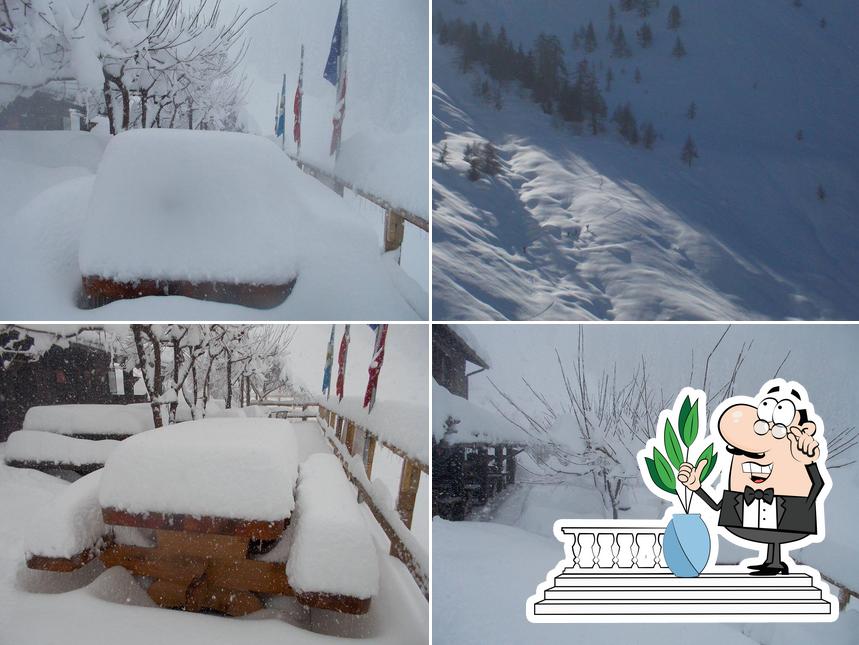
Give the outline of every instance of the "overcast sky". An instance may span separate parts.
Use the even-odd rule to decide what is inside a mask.
[[[755,395],[762,384],[771,377],[786,355],[791,354],[778,376],[804,384],[817,412],[829,427],[856,425],[859,342],[859,325],[733,325],[710,364],[711,381],[724,382],[743,343],[751,343],[751,348],[739,373],[737,394]],[[620,384],[624,382],[644,356],[654,382],[671,397],[686,385],[700,386],[700,382],[688,383],[694,355],[696,378],[700,379],[706,357],[724,330],[726,325],[584,325],[586,369],[591,378],[616,365]],[[471,399],[484,404],[497,397],[489,382],[489,378],[527,404],[532,402],[521,380],[523,376],[552,401],[559,401],[563,394],[554,348],[558,349],[566,364],[571,365],[576,355],[578,325],[470,325],[470,330],[491,361],[492,370],[470,377]]]

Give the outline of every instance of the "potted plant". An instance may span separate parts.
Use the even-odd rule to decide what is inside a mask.
[[[690,460],[690,450],[697,439],[702,411],[698,409],[703,396],[693,402],[687,394],[683,400],[676,421],[679,437],[671,422],[671,411],[665,413],[663,427],[664,453],[654,443],[652,457],[643,457],[650,479],[657,488],[676,497],[683,512],[675,512],[666,528],[663,541],[663,550],[666,564],[677,577],[697,577],[703,570],[709,558],[711,542],[708,529],[699,513],[689,513],[694,495],[680,484],[682,491],[678,491],[676,472],[684,462],[693,463],[697,466],[704,460],[708,461],[701,475],[702,483],[713,470],[717,459],[712,442],[703,450],[694,462]]]

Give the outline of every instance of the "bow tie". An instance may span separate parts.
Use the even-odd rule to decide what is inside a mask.
[[[774,498],[774,493],[773,488],[768,488],[762,491],[760,490],[756,490],[748,486],[746,486],[743,493],[743,497],[746,505],[750,505],[755,500],[759,500],[763,499],[768,504],[772,503]]]

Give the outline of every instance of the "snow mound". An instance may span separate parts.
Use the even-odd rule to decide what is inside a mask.
[[[129,435],[139,433],[154,427],[150,404],[117,405],[109,404],[73,404],[65,405],[37,406],[29,409],[26,414],[23,425],[24,430],[56,433],[66,435]]]
[[[526,435],[500,415],[453,394],[434,380],[432,392],[432,430],[434,439],[440,440],[444,437],[449,444],[482,442],[495,443],[525,443],[528,439]],[[456,432],[445,436],[445,423],[449,416],[460,422],[454,426]]]
[[[318,453],[310,456],[301,464],[296,515],[292,528],[295,532],[287,563],[287,574],[291,585],[300,593],[314,592],[336,594],[360,598],[368,598],[377,595],[379,587],[379,566],[376,550],[356,500],[356,494],[346,477],[338,460],[334,455]]]
[[[208,419],[178,424],[135,436],[122,442],[107,460],[99,499],[102,506],[134,513],[152,512],[186,514],[263,521],[279,521],[289,517],[294,507],[293,489],[297,475],[296,442],[288,425],[278,419]]]
[[[82,274],[129,282],[140,278],[261,284],[284,284],[297,275],[296,239],[310,215],[295,194],[294,183],[298,170],[271,141],[246,134],[152,129],[127,131],[111,139],[99,167],[80,244],[79,261]]]
[[[112,440],[95,441],[84,439],[78,439],[48,432],[24,430],[11,433],[7,440],[5,458],[7,463],[18,461],[53,462],[60,464],[82,465],[91,464],[103,464],[119,442]]]
[[[67,487],[41,510],[31,525],[25,544],[27,557],[34,555],[46,557],[71,558],[88,548],[97,547],[106,530],[102,517],[101,508],[98,502],[98,491],[103,471],[96,471],[78,480]]]

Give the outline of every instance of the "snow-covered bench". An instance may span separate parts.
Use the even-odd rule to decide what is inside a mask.
[[[290,529],[293,533],[286,567],[287,575],[299,601],[307,606],[337,610],[346,613],[360,614],[368,612],[371,599],[379,592],[379,565],[375,545],[356,499],[356,493],[347,479],[338,460],[334,455],[320,453],[309,456],[300,466],[295,519]]]
[[[26,413],[22,430],[53,433],[76,438],[96,440],[111,439],[120,440],[153,428],[154,424],[150,405],[145,403],[128,405],[108,404],[76,404],[41,406],[32,407]]]
[[[46,432],[23,430],[12,433],[7,440],[5,458],[5,463],[10,466],[35,469],[47,472],[56,469],[68,470],[83,475],[102,468],[107,458],[120,442],[113,440],[92,441]]]
[[[110,531],[104,524],[98,498],[98,491],[102,473],[97,471],[83,477],[71,484],[39,511],[25,539],[27,566],[33,569],[61,572],[69,572],[77,569],[96,557],[100,551],[109,541]]]
[[[83,306],[96,307],[116,300],[149,296],[176,295],[263,308],[276,307],[290,295],[298,274],[296,235],[302,236],[309,215],[299,196],[293,194],[288,176],[297,172],[275,144],[263,138],[234,133],[146,129],[126,132],[112,138],[106,149],[94,185],[89,212],[80,238],[79,261],[83,284]]]

